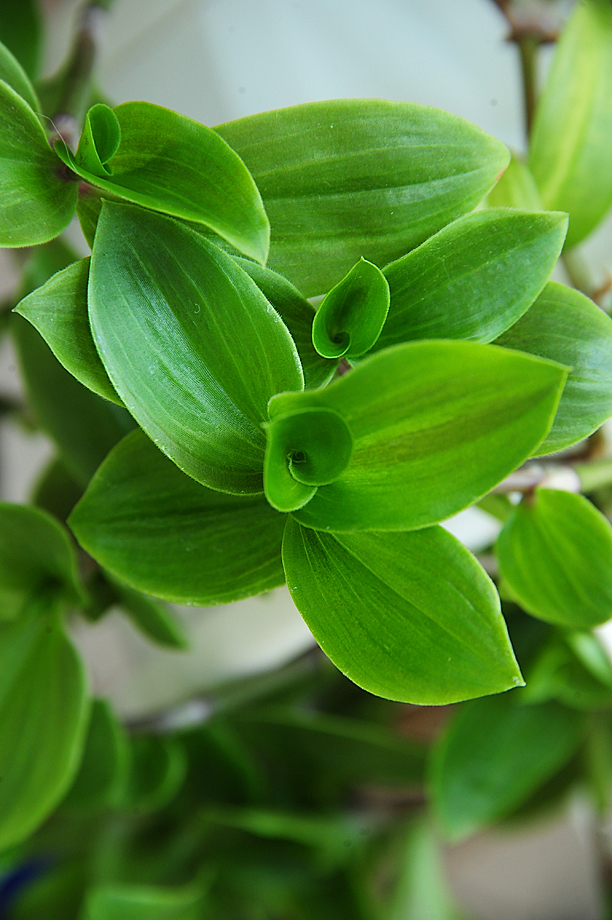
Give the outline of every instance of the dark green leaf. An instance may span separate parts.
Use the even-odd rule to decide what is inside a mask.
[[[612,414],[612,320],[588,298],[576,290],[555,282],[549,282],[538,299],[516,324],[499,338],[495,343],[556,361],[569,367],[570,371],[551,430],[538,449],[538,455],[560,450],[577,442],[599,428]]]
[[[295,346],[284,324],[249,276],[227,255],[182,224],[153,212],[105,202],[97,230],[90,270],[89,309],[94,338],[107,371],[117,391],[144,430],[183,471],[213,488],[236,493],[261,492],[265,438],[260,426],[267,416],[267,402],[276,392],[303,388],[303,378]]]
[[[90,111],[76,157],[63,142],[56,143],[56,150],[66,164],[85,180],[136,204],[202,224],[213,230],[245,254],[261,262],[267,259],[269,240],[269,225],[257,187],[241,159],[215,132],[191,119],[165,108],[145,102],[127,102],[112,110],[103,105],[96,105]]]
[[[373,347],[379,337],[389,309],[389,286],[384,275],[376,266],[362,258],[334,288],[327,294],[317,310],[312,329],[313,343],[318,353],[326,358],[337,359],[344,356],[348,359],[358,358]]]
[[[609,103],[612,93],[612,8],[608,0],[583,0],[575,5],[574,12],[563,31],[536,112],[531,139],[529,165],[537,181],[544,206],[551,209],[567,211],[570,216],[567,246],[574,246],[590,234],[604,216],[612,203],[612,108]]]
[[[0,80],[0,114],[2,121],[0,136],[0,247],[21,247],[47,242],[60,234],[67,226],[75,211],[77,195],[77,183],[66,174],[66,169],[53,152],[37,117],[29,106],[15,90]]]
[[[83,386],[61,366],[35,328],[22,317],[13,315],[11,328],[18,352],[30,404],[40,425],[56,443],[66,467],[82,487],[86,484],[111,448],[134,427],[134,422],[124,409],[98,396]]]
[[[562,214],[529,212],[505,209],[490,209],[475,212],[455,221],[413,251],[384,269],[391,291],[391,304],[386,324],[376,345],[376,350],[411,339],[454,338],[490,342],[515,322],[527,309],[542,290],[561,252],[567,226],[567,217]]]
[[[216,127],[219,134],[241,155],[260,189],[273,229],[269,266],[289,278],[307,296],[326,293],[361,256],[382,265],[416,246],[458,216],[471,210],[484,196],[508,162],[509,152],[496,140],[463,119],[439,110],[414,104],[365,99],[318,102],[251,116]]]
[[[304,528],[289,518],[283,543],[283,560],[291,596],[324,652],[347,677],[368,691],[387,698],[426,705],[444,704],[489,693],[496,693],[521,684],[521,677],[511,648],[495,588],[472,555],[453,537],[439,526],[412,533],[328,534]]]
[[[554,703],[538,705],[521,705],[521,694],[508,694],[472,702],[463,708],[443,736],[435,752],[432,774],[432,788],[434,807],[445,834],[453,841],[461,840],[508,815],[521,804],[572,757],[582,739],[583,720],[580,714]]]
[[[87,897],[85,908],[80,920],[198,920],[202,915],[198,906],[201,899],[201,891],[193,885],[182,888],[173,888],[159,886],[113,885],[108,884],[94,888]]]
[[[177,793],[185,778],[187,762],[184,748],[178,740],[174,738],[144,735],[134,735],[130,742],[130,767],[128,777],[119,799],[119,806],[131,812],[142,813],[162,808],[172,800]]]
[[[6,83],[16,91],[35,113],[39,113],[41,108],[34,88],[22,66],[6,46],[0,42],[0,79]],[[0,3],[0,36],[5,34],[2,28],[2,12],[4,8]],[[27,2],[22,5],[27,8]]]
[[[0,621],[16,616],[27,601],[39,593],[56,597],[66,603],[78,603],[83,600],[82,588],[77,573],[75,554],[67,533],[63,527],[47,513],[32,507],[0,502]]]
[[[85,386],[97,394],[118,404],[122,403],[110,381],[94,345],[87,312],[87,289],[89,270],[89,257],[74,263],[56,274],[46,283],[32,292],[17,305],[15,311],[26,318],[38,330],[62,365]]]
[[[427,341],[399,345],[373,355],[324,390],[279,395],[270,401],[270,419],[311,407],[332,408],[344,418],[353,437],[354,451],[348,466],[333,484],[320,486],[311,500],[294,515],[304,525],[333,531],[414,529],[439,522],[477,500],[529,456],[549,430],[566,372],[560,366],[540,361],[514,362],[518,353],[507,350],[502,354],[493,346],[462,341]],[[296,442],[293,450],[303,449]]]
[[[81,496],[83,491],[82,487],[69,472],[61,460],[53,459],[44,470],[35,484],[31,497],[32,504],[48,512],[60,521],[65,522],[69,514]]]
[[[40,54],[41,36],[41,18],[39,6],[34,0],[19,0],[18,4],[11,0],[4,0],[0,5],[0,35],[3,41],[10,49],[30,78],[36,78]]]
[[[123,611],[137,628],[151,640],[163,646],[176,649],[187,649],[188,641],[180,625],[164,605],[121,582],[109,576],[117,591],[119,603]]]
[[[26,838],[56,806],[68,788],[78,767],[86,728],[88,707],[81,663],[53,610],[32,607],[14,622],[0,624],[0,814],[0,850],[4,850]]]
[[[608,708],[612,708],[612,666],[605,651],[594,634],[584,633],[571,633],[565,636],[556,634],[538,657],[527,675],[527,687],[524,697],[530,702],[541,702],[553,699],[557,700],[572,708],[589,711]],[[574,646],[587,645],[589,656],[597,658],[595,671],[587,665]]]
[[[62,804],[73,810],[82,813],[96,811],[113,805],[121,788],[125,782],[128,766],[128,742],[125,733],[106,700],[97,699],[92,701],[90,722],[81,763],[74,782]]]
[[[111,453],[92,481],[84,497],[71,515],[70,524],[82,545],[104,566],[133,587],[178,603],[203,604],[224,603],[270,590],[284,581],[280,549],[285,518],[272,509],[262,496],[243,498],[209,490],[183,474],[140,432],[134,432]]]
[[[337,367],[337,361],[331,361],[322,357],[315,351],[312,340],[312,327],[315,311],[313,307],[292,284],[279,274],[248,260],[237,258],[238,263],[253,280],[284,321],[295,343],[303,369],[306,388],[316,388],[328,382]]]
[[[498,538],[496,549],[500,570],[514,595],[528,612],[548,622],[579,629],[594,626],[612,618],[612,529],[607,519],[582,495],[539,487],[529,498],[524,499],[504,526]]]

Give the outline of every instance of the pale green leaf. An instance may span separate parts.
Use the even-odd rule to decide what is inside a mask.
[[[90,268],[89,311],[96,346],[116,391],[144,430],[177,465],[194,478],[216,489],[236,493],[261,492],[265,438],[260,426],[266,419],[268,399],[279,391],[303,389],[303,377],[295,346],[285,325],[258,288],[232,258],[188,228],[171,219],[146,210],[105,202],[98,226]]]
[[[582,495],[539,487],[517,507],[499,535],[496,550],[501,573],[515,596],[528,612],[548,622],[578,629],[593,627],[612,618],[612,528],[606,518]]]
[[[391,291],[391,304],[386,324],[375,346],[377,350],[406,340],[435,338],[460,338],[489,343],[520,318],[543,289],[556,263],[562,248],[567,226],[567,216],[553,213],[537,213],[501,208],[477,211],[455,221],[413,251],[384,269]]]
[[[489,207],[502,208],[510,207],[535,211],[542,210],[543,206],[539,191],[533,174],[523,159],[513,152],[509,165],[497,183],[491,190],[487,197],[487,203]]]
[[[120,443],[94,477],[85,495],[70,517],[70,525],[80,542],[95,559],[128,584],[140,590],[179,603],[202,605],[224,603],[266,591],[284,582],[280,551],[285,517],[272,509],[262,495],[244,498],[210,490],[186,476],[140,432],[136,431]]]
[[[346,676],[368,691],[387,698],[424,705],[439,705],[505,690],[522,683],[493,584],[468,550],[440,526],[411,533],[326,534],[306,528],[289,518],[283,543],[283,560],[291,596],[323,651]]]
[[[307,296],[321,294],[337,283],[360,257],[382,265],[412,249],[455,218],[476,206],[508,163],[508,149],[471,123],[441,110],[415,104],[367,99],[316,102],[251,116],[216,127],[217,132],[240,154],[258,185],[273,229],[269,266],[289,278]]]
[[[57,153],[70,168],[88,182],[136,204],[204,225],[231,243],[241,252],[261,262],[265,262],[269,244],[269,225],[257,187],[240,157],[212,130],[174,111],[146,102],[127,102],[112,110],[102,105],[94,105],[87,120],[84,136],[75,156],[61,141],[56,144]]]
[[[538,299],[514,326],[497,339],[496,344],[534,354],[564,364],[570,371],[551,430],[536,452],[540,455],[557,451],[574,444],[589,435],[603,424],[612,414],[612,321],[600,308],[582,293],[556,282],[549,282]]]
[[[567,211],[570,216],[567,246],[575,246],[595,229],[612,204],[612,70],[612,7],[608,0],[580,0],[560,37],[544,89],[538,104],[532,132],[529,165],[537,182],[544,206],[551,209]]]
[[[567,372],[558,365],[533,359],[517,363],[518,353],[478,343],[439,340],[409,343],[384,350],[368,358],[324,390],[279,395],[269,402],[270,419],[312,407],[333,409],[342,416],[352,434],[354,447],[349,465],[332,484],[319,486],[313,497],[294,515],[304,525],[331,531],[417,529],[445,519],[480,498],[532,454],[549,429]],[[297,440],[292,449],[303,450]]]

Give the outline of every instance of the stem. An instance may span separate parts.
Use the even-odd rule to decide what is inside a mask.
[[[93,69],[107,16],[108,0],[100,2],[90,2],[82,10],[78,29],[70,56],[66,65],[55,113],[52,120],[56,127],[57,135],[74,148],[79,129],[89,101]]]
[[[541,40],[534,34],[525,33],[517,36],[515,40],[518,47],[520,58],[522,78],[525,125],[526,135],[528,142],[531,134],[537,99],[537,51]]]

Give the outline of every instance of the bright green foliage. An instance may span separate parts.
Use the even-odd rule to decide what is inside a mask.
[[[612,529],[607,519],[583,496],[539,487],[531,497],[524,499],[504,526],[497,543],[497,553],[500,570],[511,590],[528,612],[549,622],[578,629],[591,627],[612,618]]]
[[[128,765],[128,741],[125,732],[106,700],[97,699],[92,701],[89,725],[80,766],[74,782],[63,802],[63,806],[81,814],[94,812],[114,805],[121,790],[125,784]]]
[[[413,533],[326,534],[304,528],[290,518],[283,542],[283,560],[292,597],[321,647],[343,673],[364,689],[386,697],[419,704],[435,705],[501,691],[523,683],[512,651],[494,587],[471,553],[439,526]]]
[[[457,217],[476,206],[508,163],[509,153],[504,146],[469,122],[443,111],[419,105],[378,100],[337,100],[307,104],[248,117],[216,127],[217,132],[240,154],[258,185],[273,229],[269,266],[287,277],[307,296],[322,294],[339,281],[361,256],[381,265],[404,254]]]
[[[201,893],[194,885],[180,889],[166,888],[161,886],[105,885],[93,890],[87,900],[85,908],[80,920],[197,920],[201,915],[198,905],[201,899]]]
[[[588,298],[576,290],[555,282],[549,282],[538,299],[516,324],[499,338],[496,344],[534,354],[564,364],[570,370],[551,430],[536,452],[541,455],[563,449],[576,443],[596,430],[612,414],[612,320]]]
[[[43,243],[53,239],[68,225],[75,211],[77,196],[77,183],[69,176],[49,145],[43,129],[35,113],[19,94],[6,83],[0,80],[0,116],[3,128],[0,134],[0,198],[3,212],[0,224],[0,247],[19,247]]]
[[[396,346],[368,358],[324,390],[279,395],[270,402],[270,419],[311,407],[331,408],[343,417],[353,437],[354,450],[347,468],[332,484],[319,487],[313,497],[294,516],[306,526],[337,531],[415,529],[441,521],[477,500],[531,454],[550,428],[566,373],[559,365],[535,360],[490,346],[460,341],[425,341]]]
[[[573,756],[582,738],[583,724],[580,715],[555,703],[536,705],[521,705],[520,694],[507,694],[471,702],[460,711],[440,740],[434,758],[431,782],[434,808],[445,835],[452,841],[462,840],[509,814],[532,794]]]
[[[6,83],[15,90],[35,113],[40,112],[40,105],[34,88],[22,66],[6,46],[0,42],[0,80]],[[27,7],[26,2],[22,6]]]
[[[88,182],[136,204],[202,224],[213,230],[243,253],[262,262],[266,260],[269,242],[269,224],[256,186],[241,160],[214,131],[180,114],[146,102],[129,102],[112,109],[100,104],[90,109],[76,156],[61,142],[56,143],[56,151],[66,165]]]
[[[0,851],[20,842],[34,830],[59,802],[72,780],[78,766],[86,727],[88,710],[84,677],[80,660],[65,634],[53,605],[40,600],[33,602],[13,621],[0,624],[0,794]]]
[[[100,218],[90,268],[89,301],[90,319],[99,353],[115,388],[142,428],[185,472],[213,488],[235,493],[261,492],[265,438],[259,424],[266,420],[268,399],[281,390],[303,388],[303,377],[295,347],[283,322],[249,277],[231,258],[186,227],[163,216],[129,206],[106,203]]]
[[[542,203],[535,179],[531,171],[523,159],[513,153],[509,165],[497,183],[487,196],[487,203],[490,207],[501,208],[516,208],[537,211],[542,209]]]
[[[92,481],[84,497],[71,516],[70,525],[85,548],[103,565],[133,587],[179,603],[206,605],[224,603],[269,590],[285,581],[280,556],[284,517],[272,509],[263,496],[241,497],[210,490],[185,475],[172,463],[140,432],[134,432],[113,450]]]
[[[33,595],[39,594],[76,605],[83,599],[82,587],[77,575],[75,554],[67,532],[52,516],[36,508],[0,502],[0,621],[10,619],[16,616]]]
[[[376,266],[362,258],[350,271],[324,298],[318,309],[313,322],[312,333],[314,346],[319,354],[330,359],[345,357],[349,359],[358,358],[373,347],[379,336],[387,316],[390,298],[389,286],[384,275]]]
[[[63,366],[78,380],[98,395],[117,403],[122,404],[110,381],[93,343],[87,312],[87,288],[89,272],[89,257],[73,263],[53,276],[47,283],[36,289],[19,303],[15,311],[29,320],[43,337]]]
[[[453,222],[417,248],[383,270],[391,290],[391,305],[386,323],[376,345],[377,350],[411,339],[454,338],[490,342],[518,320],[536,298],[546,283],[562,249],[567,223],[566,215],[503,209],[489,209],[474,212]]]
[[[529,165],[536,179],[545,208],[568,211],[570,217],[567,246],[577,245],[595,229],[612,204],[612,110],[610,103],[612,92],[612,7],[607,0],[584,0],[575,6],[574,12],[560,38],[544,90],[537,107],[530,148]]]

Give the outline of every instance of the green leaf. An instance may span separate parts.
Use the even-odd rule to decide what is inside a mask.
[[[40,593],[54,597],[70,605],[83,601],[83,592],[77,572],[75,553],[66,530],[47,513],[32,507],[0,502],[0,621],[16,616],[29,600]]]
[[[318,354],[313,345],[312,338],[312,327],[315,311],[313,307],[292,284],[281,275],[248,260],[236,257],[236,260],[256,284],[280,316],[289,330],[298,352],[302,366],[306,388],[317,388],[329,382],[337,366],[337,361],[331,361]]]
[[[612,666],[606,652],[596,636],[591,633],[581,632],[562,635],[556,634],[535,661],[527,676],[526,700],[536,703],[554,699],[571,708],[591,712],[612,707]],[[584,647],[589,657],[586,662],[582,652]],[[595,667],[590,666],[595,658]]]
[[[110,449],[135,426],[127,411],[88,390],[62,367],[34,327],[20,316],[12,315],[11,329],[18,353],[29,402],[40,425],[56,443],[66,467],[81,486],[85,486]]]
[[[126,780],[128,765],[128,738],[107,701],[100,699],[93,699],[91,706],[91,715],[81,763],[74,782],[62,804],[71,810],[81,813],[87,813],[110,807],[114,804],[118,793]]]
[[[5,0],[0,5],[0,34],[3,40],[20,63],[31,79],[36,78],[39,63],[41,40],[41,17],[39,7],[35,0],[20,0],[18,4]]]
[[[376,345],[376,350],[408,340],[434,338],[468,339],[480,342],[490,342],[520,318],[542,290],[561,252],[567,226],[567,216],[559,214],[530,212],[506,209],[491,209],[474,212],[455,221],[413,251],[384,269],[391,291],[391,304],[386,324]]]
[[[445,112],[417,104],[362,99],[317,102],[251,116],[216,127],[217,132],[240,154],[258,185],[273,228],[269,266],[289,278],[307,296],[324,293],[342,277],[361,256],[382,265],[412,249],[455,218],[476,206],[507,164],[510,155],[502,144],[465,120]]]
[[[436,527],[413,533],[328,534],[304,528],[289,517],[283,543],[283,561],[292,598],[323,651],[348,678],[371,693],[391,699],[425,705],[439,705],[505,690],[522,683],[493,584],[468,550],[444,529]]]
[[[22,66],[6,46],[0,41],[0,79],[14,89],[35,113],[39,113],[41,108],[34,88]],[[2,5],[0,5],[0,34],[4,35],[2,28]],[[22,6],[27,7],[26,2]]]
[[[551,430],[538,449],[539,455],[558,451],[576,443],[600,427],[612,414],[612,320],[588,298],[576,290],[555,282],[549,282],[538,299],[517,323],[497,340],[496,344],[544,357],[566,365],[570,371]]]
[[[182,224],[149,211],[105,202],[96,235],[90,269],[89,312],[96,346],[115,389],[143,429],[182,470],[212,488],[235,493],[261,492],[265,438],[260,426],[267,417],[267,402],[276,392],[303,388],[303,377],[295,347],[285,325],[246,273],[225,253]]]
[[[612,618],[612,529],[607,519],[583,496],[551,489],[537,488],[533,495],[521,502],[500,533],[496,548],[500,570],[514,595],[529,613],[554,624],[581,629],[602,623]]]
[[[130,743],[130,767],[127,779],[119,799],[119,807],[132,813],[142,813],[157,810],[165,806],[174,798],[185,779],[187,764],[185,749],[176,738],[145,735],[141,734],[132,736]]]
[[[121,401],[111,383],[94,345],[87,312],[87,290],[89,271],[89,257],[72,264],[56,274],[47,282],[24,298],[14,309],[31,323],[45,340],[61,364],[81,383],[99,395],[121,405]]]
[[[336,531],[417,529],[444,520],[484,495],[529,456],[549,430],[566,372],[559,366],[533,359],[517,364],[518,352],[503,352],[493,346],[461,341],[426,341],[399,345],[371,356],[324,390],[279,395],[270,401],[270,419],[312,407],[333,409],[343,417],[352,435],[355,447],[349,464],[333,484],[320,486],[308,503],[294,514],[306,526]],[[297,441],[292,449],[302,450]]]
[[[567,211],[571,217],[566,246],[571,247],[580,242],[595,229],[612,204],[612,110],[610,103],[612,92],[612,8],[608,0],[585,0],[577,4],[559,39],[548,77],[537,108],[532,132],[529,165],[537,181],[544,206],[551,209]]]
[[[454,842],[464,839],[510,814],[570,760],[583,738],[583,720],[580,714],[554,703],[538,705],[521,705],[521,694],[508,694],[473,702],[462,708],[442,737],[434,753],[431,783],[434,809],[445,835]]]
[[[491,190],[487,197],[487,203],[489,207],[502,208],[510,207],[536,211],[542,210],[542,200],[534,177],[530,169],[521,157],[513,152],[509,165],[497,183]]]
[[[379,337],[389,309],[389,286],[384,275],[376,266],[362,258],[348,273],[325,297],[318,309],[314,319],[312,330],[313,343],[318,353],[324,357],[332,359],[343,357],[349,359],[358,358],[373,347]]]
[[[304,410],[275,417],[266,427],[268,437],[264,469],[264,484],[267,499],[273,507],[280,511],[290,511],[300,508],[311,499],[318,486],[334,482],[347,467],[352,453],[353,441],[348,425],[336,411],[323,408],[305,408]]]
[[[175,618],[164,605],[121,582],[117,579],[109,576],[117,591],[119,603],[123,611],[129,618],[135,627],[151,640],[165,647],[184,650],[189,644],[184,632]]]
[[[59,235],[67,226],[76,210],[77,185],[53,152],[37,117],[20,95],[6,83],[0,80],[0,113],[3,129],[0,133],[0,198],[1,204],[0,247],[21,247],[44,243]]]
[[[56,143],[56,151],[66,165],[88,182],[136,204],[201,224],[216,232],[243,253],[263,263],[267,258],[269,242],[269,225],[257,187],[241,159],[213,130],[171,110],[145,102],[127,102],[113,109],[99,103],[89,110],[83,135],[75,156],[63,142]]]
[[[97,886],[88,894],[84,911],[80,920],[197,920],[202,916],[200,907],[201,891],[195,886],[185,886],[181,888],[120,884]]]
[[[0,774],[0,851],[19,843],[35,830],[60,801],[72,781],[79,764],[88,714],[84,677],[80,661],[64,632],[59,619],[52,609],[40,609],[34,605],[16,621],[0,624]]]
[[[95,475],[85,495],[73,512],[69,522],[79,541],[102,565],[134,588],[179,603],[203,605],[225,603],[272,589],[284,582],[280,549],[285,518],[272,509],[262,496],[244,498],[209,490],[182,473],[138,430],[120,443]]]

